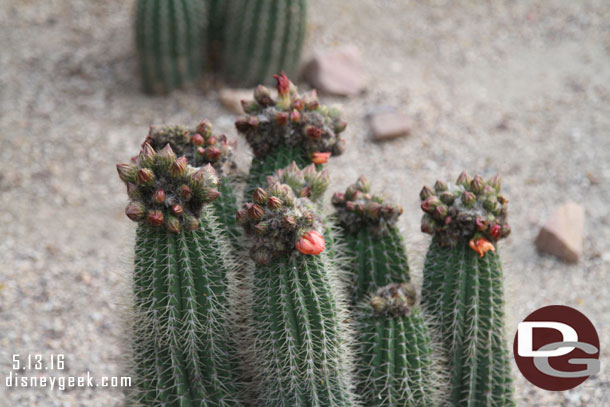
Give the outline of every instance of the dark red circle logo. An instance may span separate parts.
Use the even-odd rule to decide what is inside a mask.
[[[524,321],[520,323],[514,340],[513,349],[516,362],[519,369],[528,381],[541,388],[550,391],[562,391],[571,389],[579,385],[592,375],[599,372],[600,368],[599,360],[600,350],[600,344],[597,332],[590,320],[580,312],[570,307],[558,305],[551,305],[539,309],[529,315]]]

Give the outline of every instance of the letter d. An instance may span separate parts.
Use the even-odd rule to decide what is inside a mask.
[[[578,334],[572,327],[564,323],[545,321],[528,321],[519,323],[518,328],[518,354],[522,357],[556,357],[565,355],[571,352],[575,348],[572,346],[568,346],[560,347],[554,350],[541,351],[541,350],[533,351],[533,328],[549,328],[558,331],[562,334],[562,342],[578,342]]]
[[[8,374],[10,375],[6,377],[6,382],[5,380],[6,386],[7,387],[12,387],[13,376],[13,372],[12,371]]]

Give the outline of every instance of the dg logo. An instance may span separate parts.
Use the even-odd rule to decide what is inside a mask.
[[[543,389],[551,391],[562,391],[574,388],[582,383],[590,376],[600,371],[600,364],[599,360],[600,350],[599,337],[593,325],[587,317],[575,309],[566,306],[552,305],[539,309],[528,316],[524,321],[520,323],[514,340],[513,349],[517,365],[522,374],[533,384]]]

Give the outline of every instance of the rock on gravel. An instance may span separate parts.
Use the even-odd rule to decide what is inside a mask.
[[[399,137],[406,136],[409,132],[411,127],[411,123],[407,116],[401,113],[392,111],[393,112],[381,112],[372,114],[369,118],[372,135],[374,141],[382,141],[394,139]]]
[[[318,53],[306,64],[303,72],[303,76],[308,83],[318,90],[318,92],[342,96],[353,96],[362,92],[365,88],[365,83],[360,52],[355,46],[349,45],[327,51]]]
[[[537,249],[541,252],[552,254],[567,262],[574,263],[578,261],[582,254],[584,231],[584,209],[582,205],[573,202],[569,202],[558,207],[540,231],[536,240]]]

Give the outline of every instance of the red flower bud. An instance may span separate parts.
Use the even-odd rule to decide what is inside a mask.
[[[487,221],[479,217],[478,216],[475,220],[475,224],[477,228],[479,231],[483,231],[487,229],[487,225],[488,225]]]
[[[161,189],[157,189],[153,195],[153,201],[156,203],[161,204],[165,202],[165,192]]]
[[[289,114],[285,112],[278,112],[275,116],[275,120],[278,125],[283,126],[287,124],[289,120]]]
[[[248,208],[248,215],[251,220],[256,221],[261,220],[264,216],[264,211],[262,207],[256,204],[254,204]]]
[[[183,212],[183,208],[182,206],[178,204],[173,204],[175,205],[172,205],[170,209],[171,209],[172,213],[176,215],[181,215]]]
[[[159,210],[152,210],[148,212],[147,219],[148,224],[149,224],[156,227],[162,225],[164,221],[164,217],[162,212]]]
[[[191,199],[192,195],[192,191],[190,187],[186,185],[181,185],[179,188],[179,193],[181,197],[184,201],[188,201]]]
[[[471,180],[470,187],[471,191],[478,195],[478,194],[482,193],[485,187],[485,183],[484,179],[480,176],[476,175],[472,181]]]
[[[221,153],[221,151],[216,147],[209,147],[205,149],[205,153],[204,155],[209,161],[214,162],[220,157]]]
[[[325,248],[325,242],[323,236],[316,231],[312,230],[303,235],[296,243],[296,249],[300,252],[307,255],[319,255]]]
[[[138,202],[133,202],[133,201],[129,203],[125,209],[125,214],[126,212],[127,217],[133,221],[137,221],[141,220],[144,216],[146,212],[145,206],[142,203]]]
[[[216,136],[210,136],[207,141],[207,145],[215,145],[217,143],[217,139]],[[226,137],[225,140],[226,142]]]
[[[152,183],[154,179],[154,174],[152,170],[147,168],[142,168],[137,172],[136,179],[136,183],[139,185],[147,185]]]
[[[192,143],[196,146],[202,146],[205,144],[205,140],[201,134],[197,133],[192,137]]]
[[[279,209],[282,205],[282,201],[277,197],[274,196],[268,199],[267,205],[270,209],[274,210]]]
[[[276,88],[280,96],[285,96],[289,95],[290,91],[290,81],[284,72],[282,72],[278,75],[273,75],[273,78],[277,80],[277,83]]]
[[[327,163],[328,160],[332,154],[333,153],[327,152],[315,152],[311,155],[311,159],[313,163],[318,164],[323,164]]]
[[[335,192],[337,193],[334,193],[331,199],[332,204],[335,205],[339,205],[344,203],[345,201],[345,194],[339,192]]]
[[[492,238],[496,240],[497,240],[501,237],[502,233],[502,228],[501,226],[497,224],[493,224],[489,229],[489,233]]]
[[[123,182],[127,183],[134,182],[136,177],[137,167],[132,164],[117,164],[116,167],[120,178]]]
[[[248,220],[248,211],[243,209],[239,209],[236,214],[236,218],[237,222],[241,224],[245,224]]]
[[[300,99],[294,99],[291,104],[291,109],[293,109],[299,111],[303,110],[304,108],[304,104],[302,100]]]
[[[301,117],[300,113],[296,110],[294,110],[290,113],[289,117],[290,121],[294,123],[300,121]]]
[[[217,189],[213,188],[209,188],[204,191],[204,200],[207,202],[212,202],[216,200],[220,195],[220,193]]]
[[[441,202],[439,198],[435,196],[431,196],[427,198],[421,203],[421,209],[425,212],[429,213],[433,212],[436,207],[441,204]]]
[[[211,135],[212,130],[212,126],[209,120],[205,119],[206,120],[201,121],[196,130],[197,132],[205,137]]]
[[[258,204],[263,204],[265,203],[267,199],[267,195],[266,191],[263,188],[257,187],[253,193],[253,201]]]
[[[430,197],[434,195],[434,191],[429,187],[428,186],[424,186],[420,192],[420,199],[423,201]]]
[[[169,170],[170,174],[174,177],[180,177],[186,175],[188,164],[187,158],[183,156],[175,160],[170,166]]]
[[[313,140],[320,140],[324,132],[323,130],[311,125],[309,125],[305,127],[305,132],[306,136]]]

